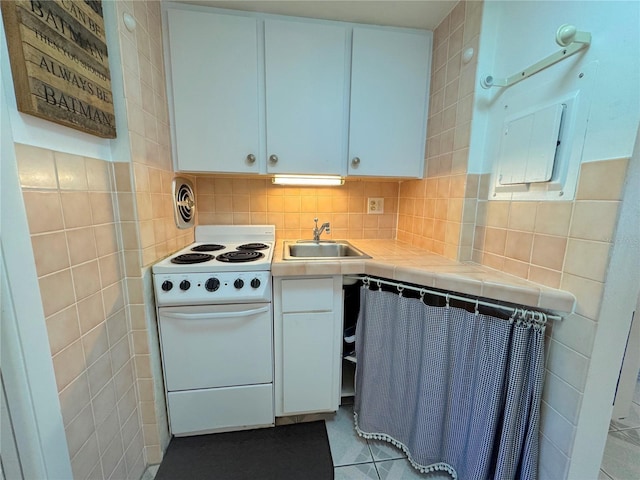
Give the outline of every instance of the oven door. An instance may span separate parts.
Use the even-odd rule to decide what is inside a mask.
[[[169,392],[220,387],[228,387],[271,383],[273,378],[272,323],[271,303],[167,307],[159,308],[159,325],[162,355],[166,387]]]

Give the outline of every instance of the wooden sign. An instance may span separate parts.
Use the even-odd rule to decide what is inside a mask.
[[[101,1],[81,0],[28,0],[12,1],[0,0],[8,46],[18,110],[29,114],[105,138],[116,138],[116,131],[105,33]]]

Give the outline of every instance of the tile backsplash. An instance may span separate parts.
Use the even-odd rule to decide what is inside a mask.
[[[352,238],[391,239],[396,237],[399,182],[347,180],[344,186],[336,187],[288,187],[273,185],[269,179],[259,179],[198,175],[196,181],[197,224],[275,224],[277,239],[311,239],[315,216],[319,219],[319,223],[331,222],[331,234],[323,234],[323,238],[338,239]],[[367,214],[367,198],[384,198],[384,214]]]
[[[467,168],[477,62],[477,56],[465,64],[462,60],[462,52],[471,47],[477,53],[482,15],[482,2],[461,1],[455,5],[451,13],[435,28],[426,152],[426,175],[425,179],[402,182],[399,194],[400,200],[398,239],[452,259],[470,260],[476,207],[476,176],[466,176]]]
[[[545,202],[490,201],[479,192],[473,251],[473,261],[549,287],[569,290],[578,297],[578,313],[593,319],[597,318],[600,294],[602,290],[620,204],[628,159],[616,159],[582,164],[580,174],[576,199],[572,201]],[[479,176],[479,190],[487,191],[484,185],[489,183],[489,174]],[[594,185],[595,177],[599,177],[600,189]]]

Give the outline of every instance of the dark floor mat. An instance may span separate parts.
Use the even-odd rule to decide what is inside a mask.
[[[324,420],[276,427],[234,432],[186,437],[173,437],[166,452],[155,478],[157,480],[174,480],[179,479],[198,480],[202,479],[223,480],[333,480],[333,464]]]

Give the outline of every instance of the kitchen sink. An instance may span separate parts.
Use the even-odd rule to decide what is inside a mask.
[[[371,258],[370,256],[355,247],[346,241],[310,241],[284,241],[284,251],[283,260],[317,260],[340,259],[358,259]]]

